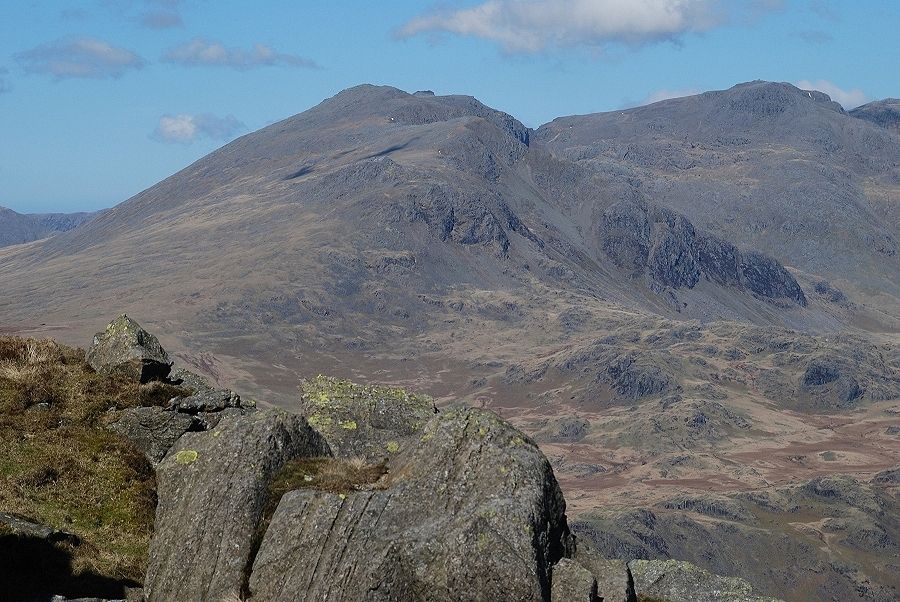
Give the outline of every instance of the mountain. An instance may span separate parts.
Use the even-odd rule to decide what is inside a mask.
[[[896,247],[900,229],[900,139],[883,128],[848,114],[824,94],[777,83],[753,83],[623,111],[558,119],[535,130],[471,98],[364,85],[346,90],[299,115],[246,135],[76,229],[30,245],[0,250],[0,329],[45,333],[70,342],[84,341],[115,314],[126,312],[163,334],[162,342],[181,362],[231,388],[289,408],[299,406],[298,377],[334,376],[408,386],[432,394],[440,404],[465,402],[493,409],[536,438],[552,463],[574,514],[596,522],[598,508],[618,513],[621,540],[640,536],[670,543],[646,549],[659,554],[689,530],[702,546],[703,530],[621,522],[637,509],[689,521],[698,515],[676,499],[728,497],[836,475],[866,483],[898,462],[900,265]],[[886,591],[898,584],[886,556],[860,555],[849,545],[827,569],[817,565],[804,599],[844,595],[865,578]],[[790,582],[761,577],[761,557],[732,564],[767,595],[791,597]],[[816,503],[802,517],[776,516],[783,528],[822,534],[826,505]],[[775,546],[780,530],[760,533],[760,549]],[[722,548],[743,559],[737,539],[722,538]],[[712,559],[692,558],[712,570]]]
[[[802,272],[826,279],[839,288],[855,293],[896,319],[900,263],[898,232],[900,228],[900,140],[883,129],[850,117],[824,93],[801,90],[789,84],[750,82],[726,90],[669,100],[625,111],[561,118],[539,128],[534,137],[548,146],[553,153],[597,173],[610,174],[615,182],[639,187],[649,198],[683,213],[698,226],[738,244],[749,245],[776,257]]]
[[[900,99],[890,98],[877,101],[874,101],[858,107],[848,113],[853,116],[875,124],[885,128],[895,133],[900,133]]]
[[[97,212],[34,214],[20,214],[8,208],[0,207],[0,247],[31,242],[48,236],[54,233],[68,231],[73,229],[95,217]]]

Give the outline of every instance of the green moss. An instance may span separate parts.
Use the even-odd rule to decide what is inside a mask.
[[[358,427],[357,422],[353,420],[347,420],[340,423],[340,427],[347,430],[356,430]]]
[[[400,447],[399,443],[396,441],[391,441],[387,442],[386,447],[387,451],[390,453],[396,453],[399,451]]]
[[[476,547],[478,551],[483,551],[491,547],[492,541],[488,534],[480,531],[477,538]]]
[[[281,488],[285,490],[306,487],[337,493],[345,493],[357,490],[365,486],[372,485],[388,472],[384,463],[369,463],[359,460],[348,460],[326,457],[319,458],[304,458],[295,460],[286,464],[274,479],[273,490]]]

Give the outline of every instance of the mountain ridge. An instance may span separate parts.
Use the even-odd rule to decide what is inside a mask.
[[[69,231],[97,217],[101,212],[52,213],[40,214],[22,214],[4,207],[0,207],[0,247],[31,242],[59,232]]]

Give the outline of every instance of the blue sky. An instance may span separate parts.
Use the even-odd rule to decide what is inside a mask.
[[[39,1],[7,0],[0,7],[0,204],[22,212],[91,210],[111,206],[143,190],[237,136],[302,111],[345,88],[365,82],[393,85],[403,89],[469,94],[535,127],[558,116],[612,110],[675,95],[722,88],[753,79],[785,81],[822,89],[847,106],[900,94],[900,2],[887,0],[475,0],[456,2],[372,1],[103,0]]]

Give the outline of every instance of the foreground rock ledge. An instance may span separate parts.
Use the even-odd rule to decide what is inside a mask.
[[[157,470],[159,500],[144,593],[148,601],[202,601],[239,600],[269,484],[274,474],[288,461],[294,458],[329,454],[327,444],[301,417],[281,411],[268,411],[223,419],[212,431],[185,434],[170,451]]]
[[[574,551],[574,541],[566,523],[564,499],[546,458],[532,441],[491,413],[469,409],[442,412],[426,425],[417,444],[401,453],[392,465],[383,490],[356,492],[346,495],[301,489],[284,495],[265,534],[249,580],[254,599],[274,601],[305,599],[332,602],[356,600],[385,601],[482,601],[511,600],[539,602],[549,600],[553,565]]]

